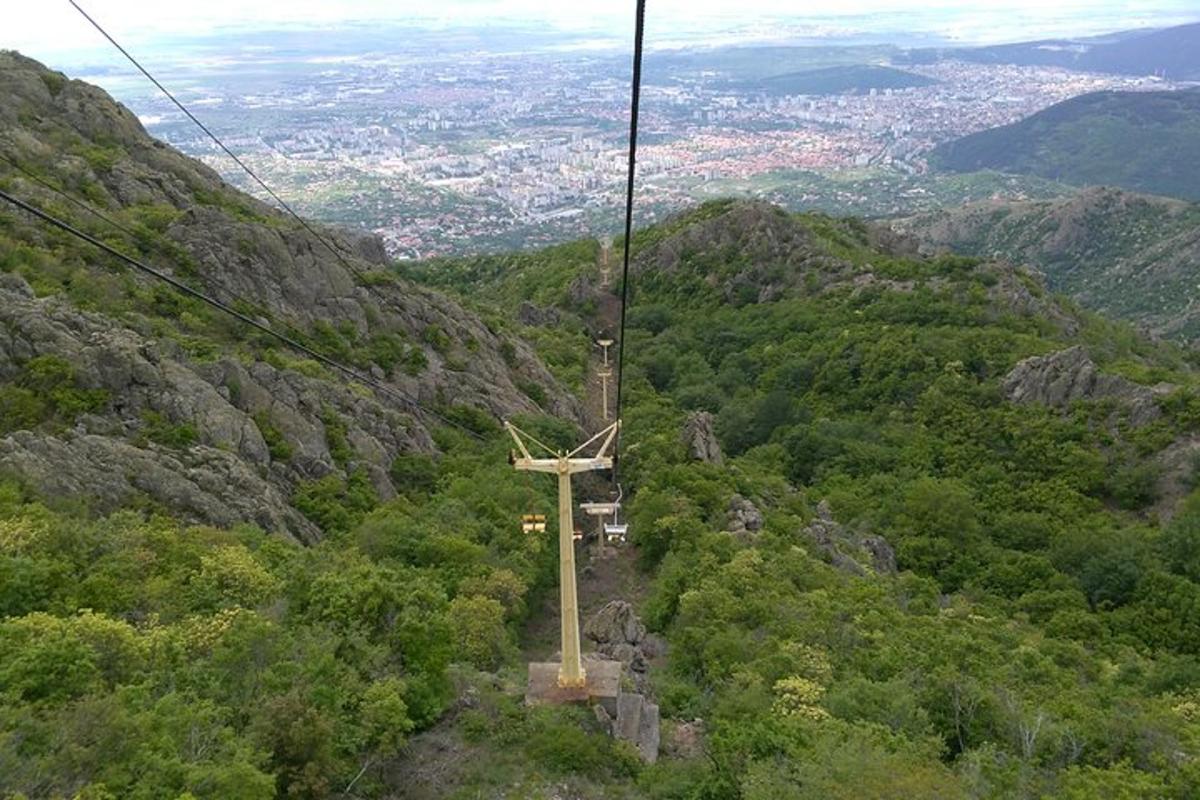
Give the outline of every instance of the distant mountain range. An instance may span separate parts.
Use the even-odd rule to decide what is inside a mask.
[[[1037,176],[1076,185],[1107,185],[1200,201],[1200,89],[1168,92],[1098,92],[1070,99],[1013,124],[983,131],[939,146],[929,156],[933,167],[954,172],[969,172],[983,169]]]
[[[962,254],[1030,264],[1045,272],[1051,288],[1071,295],[1084,306],[1109,315],[1123,317],[1165,336],[1196,341],[1200,338],[1200,205],[1112,189],[1092,188],[1065,199],[1046,201],[987,201],[895,221],[892,228],[916,236],[927,250],[949,250]]]
[[[970,48],[936,48],[913,50],[900,57],[897,63],[929,63],[951,59],[982,63],[1056,66],[1078,70],[1133,75],[1156,75],[1173,80],[1200,80],[1200,22],[1152,31],[1130,31],[1093,38],[1069,40],[1048,40]]]

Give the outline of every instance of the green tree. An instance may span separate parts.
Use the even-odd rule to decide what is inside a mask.
[[[456,657],[483,670],[494,670],[500,663],[509,648],[509,635],[504,623],[505,611],[500,602],[488,596],[457,596],[449,605],[449,620],[454,640]]]

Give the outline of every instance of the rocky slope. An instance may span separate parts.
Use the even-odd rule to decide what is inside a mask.
[[[79,497],[107,511],[141,497],[194,520],[225,524],[246,520],[311,541],[321,533],[288,503],[297,486],[329,476],[365,475],[377,495],[385,499],[397,491],[388,469],[399,453],[435,451],[430,431],[435,418],[359,385],[347,385],[319,365],[116,265],[111,260],[7,207],[0,216],[0,380],[19,391],[30,365],[57,359],[68,365],[75,391],[99,393],[100,407],[47,420],[0,419],[0,468],[15,473],[46,493]],[[322,228],[337,254],[291,219],[226,185],[213,171],[148,136],[133,114],[95,87],[66,78],[14,53],[0,53],[0,151],[10,163],[0,160],[0,187],[69,221],[370,375],[428,407],[475,426],[489,418],[539,410],[578,419],[577,405],[557,384],[526,345],[436,292],[395,278],[376,239]],[[41,185],[49,184],[117,219],[134,235],[124,235]]]
[[[1031,265],[1044,272],[1051,288],[1069,294],[1084,306],[1109,315],[1123,317],[1159,334],[1189,340],[1200,334],[1200,290],[1194,276],[1200,261],[1200,206],[1187,202],[1096,187],[1059,201],[988,201],[895,221],[892,228],[920,239],[924,249],[931,252],[946,249],[962,254],[1007,260]]]
[[[1077,330],[1078,323],[1029,271],[1000,260],[958,265],[952,258],[943,260],[942,274],[918,282],[906,261],[918,257],[919,239],[853,218],[837,219],[816,215],[800,217],[771,204],[754,201],[725,201],[706,205],[666,223],[640,249],[631,266],[644,292],[674,298],[701,298],[737,307],[844,292],[867,296],[890,292],[909,294],[925,291],[958,293],[965,302],[964,284],[955,278],[956,271],[971,271],[984,284],[995,313],[1013,313],[1042,319],[1067,333]]]

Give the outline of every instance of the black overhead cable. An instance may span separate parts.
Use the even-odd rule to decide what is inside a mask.
[[[177,290],[203,302],[280,341],[346,377],[372,387],[382,394],[398,401],[414,411],[420,411],[477,439],[483,440],[482,436],[458,422],[421,405],[416,401],[391,387],[306,345],[287,335],[283,334],[222,302],[189,286],[185,283],[122,252],[89,234],[50,214],[0,189],[0,198],[47,223],[96,247],[140,271],[169,284]]]
[[[69,0],[72,6],[183,113],[197,126],[230,158],[309,233],[316,238],[339,260],[341,264],[361,281],[369,293],[371,286],[365,275],[349,263],[338,249],[316,230],[258,176],[255,172],[236,155],[203,123],[128,51],[74,0]]]
[[[626,205],[619,338],[617,368],[617,385],[615,415],[617,420],[621,420],[626,322],[626,314],[628,302],[630,261],[637,143],[645,14],[645,0],[637,0],[632,79],[628,169],[626,193]],[[617,470],[614,462],[614,482]]]

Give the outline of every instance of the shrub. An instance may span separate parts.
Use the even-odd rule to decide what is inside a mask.
[[[47,409],[45,404],[33,391],[17,386],[1,386],[0,391],[0,436],[17,430],[34,428],[47,417]]]
[[[328,406],[324,406],[320,418],[324,426],[326,442],[331,456],[338,465],[345,467],[354,456],[354,452],[347,441],[347,424],[335,410]]]
[[[405,495],[427,494],[435,488],[438,475],[438,464],[432,456],[418,453],[407,453],[397,456],[390,467],[390,475],[398,491]]]
[[[105,390],[80,388],[77,384],[75,369],[70,363],[58,356],[48,355],[34,358],[25,364],[13,385],[0,387],[0,432],[32,428],[45,422],[54,421],[63,426],[70,425],[80,414],[98,411],[108,404],[109,395]]]
[[[281,430],[276,426],[267,412],[258,412],[252,417],[268,448],[271,458],[276,461],[289,461],[293,454],[292,449]]]
[[[350,474],[346,481],[334,474],[318,480],[301,483],[293,498],[293,505],[327,533],[338,533],[348,531],[360,522],[378,503],[378,498],[365,471],[360,469]]]
[[[450,604],[449,615],[457,659],[467,662],[480,669],[490,671],[498,667],[510,647],[508,632],[504,621],[505,611],[500,602],[489,597],[475,595],[456,597]]]
[[[165,447],[176,449],[184,449],[196,443],[198,436],[197,428],[190,423],[173,424],[160,413],[146,410],[143,414],[143,426],[142,433],[148,440]]]

